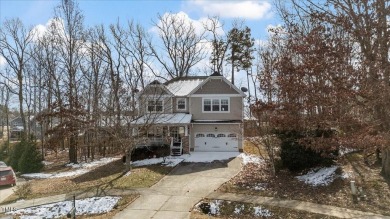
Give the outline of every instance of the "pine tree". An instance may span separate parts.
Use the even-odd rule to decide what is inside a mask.
[[[244,28],[235,27],[229,31],[228,36],[228,43],[229,53],[226,59],[232,66],[232,84],[234,84],[234,70],[240,71],[241,70],[246,70],[251,67],[254,57],[252,55],[254,43],[254,39],[251,36],[251,29],[247,26]]]
[[[31,141],[23,141],[25,142],[21,142],[21,144],[24,144],[24,151],[18,162],[18,170],[23,173],[28,173],[39,172],[43,167],[42,161],[42,157],[38,150],[37,151],[37,147],[35,143]]]
[[[25,140],[22,140],[22,141],[14,145],[11,151],[11,153],[9,157],[9,164],[15,171],[19,171],[19,167],[18,163],[23,154],[23,153],[25,149]]]

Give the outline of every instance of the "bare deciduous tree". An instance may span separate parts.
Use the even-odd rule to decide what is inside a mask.
[[[151,42],[149,44],[153,55],[161,65],[164,73],[169,77],[164,79],[171,79],[179,77],[184,77],[190,75],[192,67],[201,61],[205,56],[204,47],[205,45],[201,43],[204,38],[204,30],[198,33],[191,21],[187,20],[179,14],[171,14],[167,13],[162,16],[158,14],[158,22],[154,23],[162,43],[161,48],[158,50],[153,46]],[[161,47],[157,43],[156,47]],[[157,77],[161,77],[160,75],[156,75]],[[162,50],[162,53],[158,52]]]
[[[76,2],[72,0],[62,0],[55,10],[55,17],[58,21],[59,26],[57,30],[57,39],[60,45],[55,49],[58,49],[60,64],[60,70],[64,72],[64,78],[61,79],[65,82],[65,94],[64,103],[58,103],[57,107],[60,113],[59,115],[64,118],[63,124],[59,125],[66,128],[68,130],[62,130],[65,134],[69,136],[69,160],[73,163],[77,163],[77,136],[84,119],[78,91],[80,84],[80,66],[83,53],[83,44],[85,40],[84,29],[84,17]]]
[[[225,33],[223,33],[223,25],[220,21],[218,17],[212,17],[207,20],[203,25],[206,31],[207,31],[212,35],[210,40],[212,47],[212,51],[210,57],[210,62],[212,65],[212,72],[218,72],[223,75],[223,65],[225,58],[226,53],[227,51],[228,41],[226,37]]]
[[[11,19],[4,22],[0,31],[0,53],[5,59],[12,73],[11,75],[6,75],[2,74],[3,77],[7,78],[7,80],[13,82],[14,85],[16,85],[18,90],[19,110],[20,115],[22,120],[24,130],[24,134],[27,130],[27,125],[24,108],[24,95],[23,90],[26,64],[31,57],[29,51],[31,44],[34,38],[34,31],[31,29],[26,29],[23,24],[19,19]],[[14,82],[14,78],[16,81]]]

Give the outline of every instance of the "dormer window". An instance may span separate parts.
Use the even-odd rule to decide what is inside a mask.
[[[184,98],[178,98],[177,101],[177,110],[185,110],[186,108],[186,99]]]
[[[147,103],[147,111],[150,112],[162,112],[163,110],[163,101],[161,100],[149,100]]]

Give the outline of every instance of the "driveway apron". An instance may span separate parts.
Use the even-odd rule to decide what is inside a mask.
[[[142,218],[174,218],[178,219],[183,218],[189,218],[192,207],[199,201],[220,187],[222,184],[230,179],[240,171],[241,165],[239,158],[235,158],[227,162],[197,163],[182,163],[169,174],[153,186],[140,192],[140,197],[131,204],[125,209],[114,216],[115,219]]]

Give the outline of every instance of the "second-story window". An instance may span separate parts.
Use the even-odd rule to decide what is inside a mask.
[[[203,102],[203,110],[206,111],[211,111],[211,99],[204,99]]]
[[[177,99],[177,109],[180,110],[185,110],[186,108],[186,100],[183,98],[179,98],[181,99]]]
[[[203,101],[203,112],[229,112],[229,98],[204,98]]]
[[[147,106],[147,111],[150,112],[162,112],[163,110],[163,101],[161,100],[149,100]]]
[[[229,111],[229,100],[227,99],[221,99],[221,111]]]

